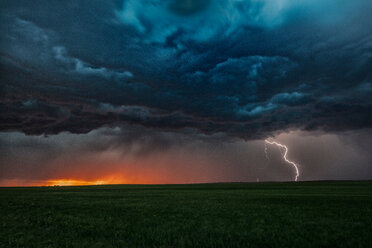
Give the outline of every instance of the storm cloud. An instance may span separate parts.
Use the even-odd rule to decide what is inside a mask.
[[[371,178],[370,142],[372,121],[372,2],[363,0],[305,0],[301,1],[281,0],[117,0],[97,1],[22,0],[10,1],[0,0],[0,145],[2,178],[28,177],[29,171],[43,171],[44,175],[30,173],[30,180],[45,179],[63,167],[79,164],[89,172],[89,163],[97,170],[111,161],[113,171],[119,170],[114,165],[123,164],[150,165],[153,159],[177,166],[180,176],[190,166],[195,169],[189,180],[174,180],[170,182],[262,180],[291,180],[291,171],[271,168],[272,173],[266,174],[267,161],[263,152],[263,139],[273,137],[293,147],[292,157],[297,161],[304,161],[301,180],[359,178]],[[335,150],[319,159],[314,158],[323,153],[318,147],[334,146]],[[272,148],[272,158],[278,166],[282,163],[279,152]],[[195,158],[181,159],[186,154],[191,154]],[[344,154],[342,160],[336,159],[339,152]],[[346,165],[355,163],[353,170]],[[209,170],[211,177],[203,177]],[[236,150],[244,150],[238,156]]]
[[[121,128],[101,128],[86,134],[61,133],[57,135],[44,136],[26,135],[18,132],[0,133],[0,185],[46,185],[48,180],[69,179],[77,179],[83,181],[102,180],[109,183],[183,183],[256,181],[292,181],[295,175],[294,169],[283,161],[281,151],[275,146],[268,146],[265,154],[265,142],[261,140],[249,141],[228,138],[223,134],[204,135],[192,130],[176,132],[170,131],[155,131],[150,129],[132,126]],[[340,135],[297,131],[277,135],[274,139],[290,147],[288,157],[299,165],[300,173],[299,180],[325,180],[372,179],[370,143],[372,138],[371,131],[362,130],[357,132],[347,132]]]
[[[103,126],[118,126],[128,123],[137,124],[152,128],[171,129],[194,128],[208,134],[223,132],[229,135],[249,139],[267,137],[278,131],[296,129],[336,131],[352,130],[372,127],[372,103],[370,98],[372,79],[372,30],[370,13],[372,6],[368,1],[307,1],[295,2],[282,0],[272,1],[255,0],[249,1],[218,0],[214,1],[157,1],[153,0],[129,1],[92,1],[88,2],[64,1],[33,1],[2,1],[1,6],[1,84],[1,131],[21,131],[28,134],[56,134],[60,132],[85,133]]]

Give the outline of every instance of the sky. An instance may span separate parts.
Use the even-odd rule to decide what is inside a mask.
[[[97,1],[56,0],[12,1],[0,0],[0,156],[0,186],[58,185],[120,183],[172,183],[293,181],[295,176],[294,168],[283,160],[283,150],[274,145],[265,144],[265,139],[274,140],[288,146],[287,158],[296,163],[300,169],[299,181],[314,180],[372,180],[372,21],[372,2],[364,0],[118,0]]]

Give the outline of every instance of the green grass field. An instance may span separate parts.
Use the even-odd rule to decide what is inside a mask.
[[[304,182],[306,183],[212,184],[180,185],[123,185],[101,186],[8,188],[0,188],[0,247],[181,247],[368,247],[372,247],[372,182]]]

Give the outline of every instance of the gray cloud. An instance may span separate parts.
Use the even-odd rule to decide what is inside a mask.
[[[185,183],[208,182],[255,181],[271,181],[275,180],[284,181],[294,180],[294,169],[283,161],[281,151],[275,146],[267,146],[268,158],[266,158],[264,142],[260,140],[243,141],[239,139],[231,139],[222,133],[211,135],[204,135],[195,130],[190,129],[180,132],[154,130],[131,125],[120,128],[108,128],[98,129],[86,134],[61,133],[57,135],[43,136],[28,136],[18,132],[0,133],[0,153],[1,157],[0,170],[0,185],[13,180],[24,180],[29,183],[45,180],[71,178],[83,180],[96,180],[108,178],[113,174],[118,177],[145,182],[147,175],[151,175],[149,183]],[[313,180],[370,179],[372,175],[372,170],[370,165],[371,155],[369,144],[371,140],[371,129],[336,134],[332,134],[296,131],[287,133],[282,133],[274,137],[277,141],[286,144],[289,148],[288,158],[300,165],[300,180]]]

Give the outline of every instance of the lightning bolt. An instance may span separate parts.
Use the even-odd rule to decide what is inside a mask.
[[[266,144],[275,145],[282,149],[280,150],[284,149],[284,154],[282,153],[283,157],[283,158],[287,163],[292,165],[295,169],[296,174],[295,179],[296,183],[298,181],[299,173],[298,165],[295,163],[289,160],[288,161],[287,155],[288,151],[288,147],[282,144],[278,143],[274,141],[270,141],[266,139],[265,141],[265,150],[266,156],[268,159],[267,152],[267,146]]]

